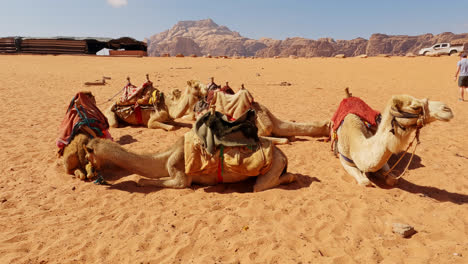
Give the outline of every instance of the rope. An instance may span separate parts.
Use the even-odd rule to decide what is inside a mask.
[[[122,92],[126,87],[125,85],[122,89],[117,92],[117,93],[107,100],[98,104],[98,105],[102,105],[107,103],[111,101],[113,99],[118,95],[122,93]]]
[[[417,128],[415,136],[408,146],[404,153],[401,156],[398,160],[390,169],[390,170],[384,173],[383,174],[384,177],[387,177],[389,173],[393,171],[395,167],[396,167],[406,154],[409,148],[411,147],[415,140],[417,140],[417,142],[413,150],[412,154],[408,163],[403,172],[397,177],[395,178],[397,179],[401,178],[406,172],[410,165],[414,156],[417,147],[420,143],[419,136],[420,131],[420,127],[418,128]]]

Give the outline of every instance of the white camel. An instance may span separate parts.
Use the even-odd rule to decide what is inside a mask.
[[[385,179],[386,183],[392,186],[396,183],[398,178],[391,173],[387,174],[390,169],[387,162],[393,153],[398,153],[405,150],[412,136],[415,132],[431,122],[438,121],[448,121],[453,118],[453,114],[450,108],[441,102],[424,99],[417,99],[408,95],[398,95],[392,97],[382,113],[381,121],[376,132],[369,130],[359,116],[352,114],[348,114],[344,119],[342,124],[337,131],[337,145],[340,161],[345,170],[361,185],[367,186],[371,185],[366,173],[380,171],[378,175],[383,176],[386,174]]]

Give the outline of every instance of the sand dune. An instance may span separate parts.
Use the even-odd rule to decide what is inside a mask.
[[[452,57],[429,58],[386,58],[246,59],[240,60],[193,58],[113,58],[82,56],[50,56],[0,56],[1,125],[0,130],[0,263],[466,263],[468,255],[468,102],[457,102],[458,92],[453,76],[457,59]],[[252,193],[253,180],[235,184],[223,184],[211,187],[197,186],[180,190],[135,187],[136,176],[120,172],[110,177],[111,186],[96,185],[73,178],[64,172],[62,161],[55,157],[57,130],[71,98],[80,90],[92,90],[102,110],[109,105],[104,102],[124,86],[128,75],[137,86],[144,82],[146,72],[161,91],[184,87],[187,79],[207,80],[212,75],[221,83],[227,80],[236,91],[243,82],[254,96],[280,118],[299,122],[331,118],[344,94],[343,89],[349,87],[354,95],[362,98],[375,109],[382,110],[391,95],[405,93],[421,98],[444,101],[452,108],[455,118],[449,123],[435,122],[421,131],[421,143],[409,171],[395,188],[364,188],[357,185],[352,177],[346,174],[330,150],[330,144],[317,139],[301,138],[289,145],[279,146],[289,158],[289,171],[300,174],[299,182],[258,193]],[[190,129],[184,128],[171,132],[142,128],[126,127],[111,130],[113,137],[126,148],[139,152],[161,152]],[[407,240],[392,233],[392,225],[396,222],[410,224],[419,232]],[[103,76],[113,77],[106,86],[84,87],[83,82],[99,79]],[[273,86],[267,84],[289,82],[292,86]]]

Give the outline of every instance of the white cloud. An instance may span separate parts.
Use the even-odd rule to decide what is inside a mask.
[[[112,7],[117,8],[124,6],[125,6],[129,3],[128,2],[127,0],[107,0],[107,3],[112,6]]]

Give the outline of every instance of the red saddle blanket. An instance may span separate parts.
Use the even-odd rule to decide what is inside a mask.
[[[342,100],[337,110],[331,119],[333,123],[333,128],[332,132],[336,131],[339,127],[344,119],[348,114],[354,114],[360,117],[364,121],[368,122],[371,126],[377,126],[376,119],[380,112],[374,110],[370,107],[361,99],[357,97],[350,97]]]
[[[59,136],[56,142],[58,148],[63,148],[69,144],[75,135],[80,132],[81,126],[88,126],[98,137],[111,138],[109,132],[108,133],[109,125],[107,119],[97,106],[96,106],[94,98],[90,93],[82,92],[78,92],[73,98],[70,103],[64,118],[59,128]]]

